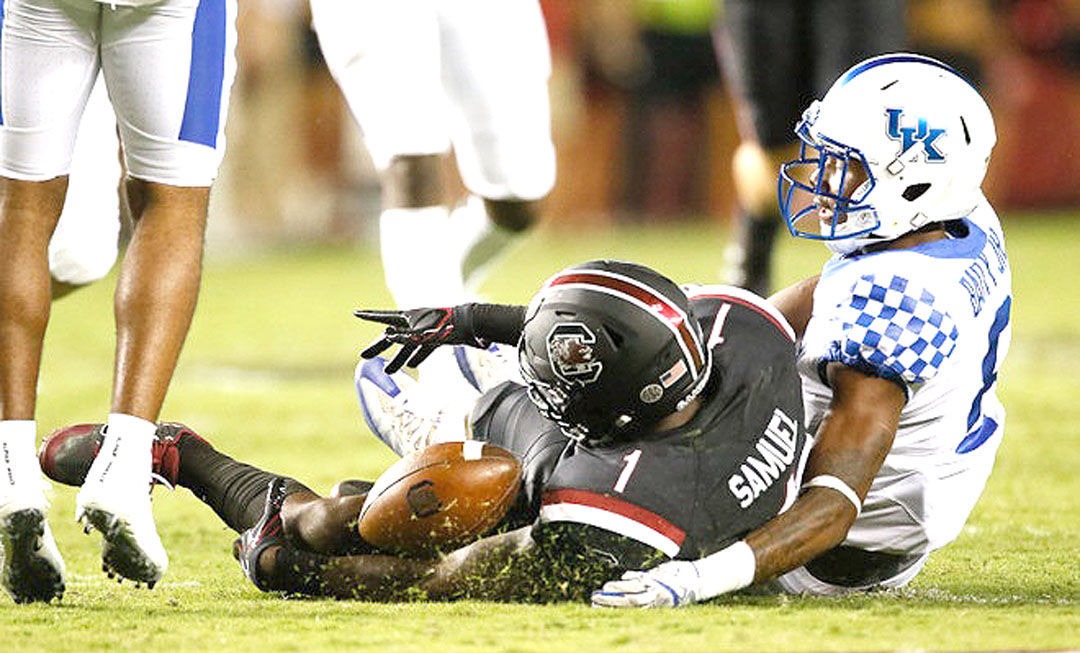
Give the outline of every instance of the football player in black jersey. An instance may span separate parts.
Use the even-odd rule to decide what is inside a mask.
[[[395,343],[402,346],[391,362],[364,366],[367,374],[384,374],[368,391],[394,386],[395,371],[406,363],[417,365],[438,345],[518,344],[525,385],[506,381],[483,394],[472,411],[471,437],[513,451],[524,465],[524,486],[517,503],[498,532],[437,560],[416,560],[375,553],[357,538],[355,521],[364,497],[321,498],[297,482],[233,461],[187,430],[163,426],[155,449],[158,472],[172,483],[188,487],[242,535],[236,552],[249,578],[262,590],[351,598],[477,598],[528,601],[585,600],[601,582],[629,570],[649,568],[670,559],[694,560],[720,551],[733,558],[754,556],[740,538],[784,510],[796,498],[807,447],[792,330],[779,312],[757,296],[736,288],[718,286],[683,289],[650,268],[618,261],[594,261],[563,270],[544,285],[528,307],[485,304],[397,311],[358,311],[358,317],[388,324],[383,338],[364,353],[372,358]],[[77,483],[77,471],[65,480],[61,462],[75,458],[71,440],[67,454],[58,440],[45,448],[43,467],[55,480]],[[93,433],[77,443],[88,447]]]
[[[404,364],[418,365],[434,346],[460,344],[484,347],[491,342],[517,344],[524,385],[508,381],[486,392],[471,415],[471,437],[506,448],[519,456],[525,469],[524,498],[513,517],[523,528],[483,540],[446,558],[439,571],[421,583],[434,596],[462,594],[492,598],[582,598],[592,578],[639,561],[647,568],[667,559],[695,559],[695,553],[729,551],[731,556],[753,556],[738,538],[782,511],[796,496],[807,443],[802,427],[802,401],[794,360],[794,335],[781,313],[759,297],[737,288],[718,286],[683,289],[652,269],[621,261],[593,261],[563,270],[545,283],[528,307],[483,304],[405,311],[358,311],[358,317],[388,324],[383,338],[364,353],[370,358],[395,343],[403,346],[382,372],[392,374]],[[495,577],[474,572],[477,566],[502,570]],[[393,385],[380,381],[370,391]]]

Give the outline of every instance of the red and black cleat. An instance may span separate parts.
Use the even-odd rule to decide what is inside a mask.
[[[243,571],[249,580],[259,589],[265,592],[274,590],[269,581],[260,570],[259,559],[263,552],[270,548],[286,545],[282,520],[280,512],[284,501],[287,495],[285,479],[278,477],[269,482],[262,516],[256,524],[246,531],[234,542],[233,555],[240,563]]]
[[[38,453],[41,468],[45,475],[54,481],[71,486],[81,486],[103,440],[104,424],[80,424],[58,429],[44,439]],[[179,476],[180,456],[178,445],[182,438],[192,437],[202,439],[195,432],[183,424],[172,422],[166,422],[158,425],[152,452],[152,477],[155,482],[165,485],[171,489],[175,487]]]

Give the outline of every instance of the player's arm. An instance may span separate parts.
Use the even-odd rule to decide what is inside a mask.
[[[755,582],[767,580],[804,564],[841,543],[855,520],[873,481],[892,445],[901,411],[907,400],[904,390],[893,381],[868,375],[839,363],[831,363],[826,372],[834,393],[830,410],[822,422],[804,474],[804,491],[788,511],[776,517],[748,535],[745,540],[755,554]]]
[[[591,590],[604,579],[623,570],[653,564],[662,554],[651,547],[607,531],[576,522],[530,526],[483,538],[436,560],[421,560],[378,554],[331,557],[283,547],[275,548],[272,558],[261,560],[260,586],[269,590],[337,598],[388,601],[421,598],[436,600],[463,599],[531,601],[586,600]]]
[[[438,559],[415,559],[383,554],[369,554],[345,556],[328,556],[282,547],[277,549],[273,561],[260,561],[267,566],[258,585],[264,589],[315,596],[362,600],[391,601],[423,598],[442,600],[476,595],[498,599],[508,597],[515,581],[526,575],[517,572],[528,559],[534,546],[527,527],[484,538]]]
[[[797,338],[801,338],[812,315],[813,303],[813,297],[820,275],[816,275],[777,292],[769,297],[768,301],[776,307],[784,316],[792,327]]]
[[[392,374],[404,365],[412,367],[419,365],[434,349],[442,345],[463,345],[485,348],[492,343],[516,345],[523,327],[526,307],[518,305],[470,303],[449,307],[437,307],[395,310],[359,309],[353,314],[364,320],[385,325],[384,334],[360,354],[365,358],[373,358],[396,343],[402,347],[385,369]]]
[[[804,564],[841,543],[856,518],[869,488],[892,444],[901,411],[908,397],[896,382],[866,374],[836,362],[827,367],[827,377],[835,393],[830,410],[821,425],[805,471],[803,491],[790,509],[749,533],[743,540],[701,560],[669,562],[647,572],[632,572],[619,581],[611,581],[593,595],[593,604],[614,607],[670,606],[704,600],[772,578]]]

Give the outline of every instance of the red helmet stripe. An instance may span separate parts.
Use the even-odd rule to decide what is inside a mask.
[[[694,367],[694,379],[700,375],[704,367],[703,351],[697,339],[687,324],[688,317],[685,312],[666,298],[643,287],[617,277],[582,271],[558,275],[546,284],[550,287],[570,284],[599,286],[608,291],[629,296],[638,302],[642,303],[653,309],[653,314],[673,328],[689,353]]]

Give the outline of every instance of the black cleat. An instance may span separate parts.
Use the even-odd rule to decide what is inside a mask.
[[[16,603],[47,602],[62,598],[65,589],[64,576],[64,565],[51,535],[43,512],[35,507],[11,512],[0,520],[0,536],[3,552],[2,584]]]
[[[39,462],[43,472],[52,480],[70,486],[81,486],[102,442],[104,435],[104,424],[80,424],[58,429],[44,439],[38,453]],[[152,450],[152,476],[154,481],[171,488],[176,486],[179,474],[180,456],[178,445],[182,438],[191,437],[203,439],[185,425],[173,422],[166,422],[158,425]]]
[[[286,542],[280,512],[286,496],[286,488],[285,479],[279,477],[269,481],[263,514],[257,523],[240,535],[234,544],[233,555],[240,563],[246,577],[261,591],[274,591],[267,583],[268,579],[262,577],[259,567],[259,558],[264,551],[275,546],[285,546]]]

